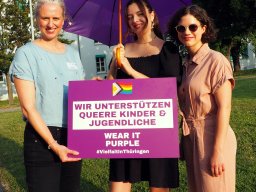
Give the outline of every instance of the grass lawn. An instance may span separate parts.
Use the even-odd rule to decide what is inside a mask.
[[[15,97],[14,100],[13,104],[10,105],[8,101],[9,100],[4,101],[0,101],[0,109],[4,109],[9,108],[18,107],[19,105],[19,101],[17,97]]]
[[[254,192],[256,188],[256,116],[256,70],[250,70],[235,75],[236,79],[236,86],[233,95],[233,102],[231,118],[231,125],[234,130],[237,137],[238,144],[237,157],[237,175],[236,186],[238,192]],[[8,112],[4,113],[0,113],[0,181],[6,192],[19,192],[26,191],[24,174],[23,159],[23,151],[22,147],[23,139],[24,122],[21,121],[21,112]],[[81,190],[83,192],[106,192],[108,188],[108,160],[104,159],[92,159],[90,160],[84,160],[83,163]],[[186,182],[186,178],[184,162],[180,162],[180,188],[172,191],[183,192],[187,191]],[[136,184],[132,187],[134,192],[146,192],[148,188],[146,181],[142,183]],[[6,108],[7,104],[0,102],[0,108]]]

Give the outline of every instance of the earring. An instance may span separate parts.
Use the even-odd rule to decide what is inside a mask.
[[[154,28],[154,21],[152,21],[151,26],[152,31]]]

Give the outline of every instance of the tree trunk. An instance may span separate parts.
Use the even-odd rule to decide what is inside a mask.
[[[233,42],[231,38],[223,38],[221,41],[221,49],[226,57],[230,63],[232,70],[233,68],[231,60],[231,56],[230,58],[231,54],[231,50]]]
[[[231,49],[231,45],[230,43],[227,47],[226,57],[230,62]]]
[[[234,62],[233,66],[234,64],[234,71],[236,72],[241,70],[240,62],[239,58],[239,54],[238,56],[237,54],[236,59],[233,59],[233,64]]]
[[[231,55],[233,59],[233,64],[235,73],[236,71],[240,71],[241,69],[239,56],[240,50],[240,43],[236,43],[236,45],[235,43],[231,50]]]
[[[12,105],[14,102],[13,98],[13,94],[12,85],[9,73],[7,73],[6,76],[7,87],[8,95],[9,105]]]
[[[234,70],[232,63],[230,57],[231,59],[231,52],[232,44],[230,41],[230,45],[229,43],[227,47],[226,57],[230,63],[232,69]]]

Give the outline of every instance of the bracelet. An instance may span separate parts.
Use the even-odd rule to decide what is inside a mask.
[[[49,151],[51,149],[51,145],[58,142],[56,141],[58,140],[56,140],[52,141],[48,146]]]

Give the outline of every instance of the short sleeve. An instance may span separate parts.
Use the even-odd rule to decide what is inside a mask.
[[[161,72],[161,76],[166,77],[176,77],[178,85],[181,83],[182,69],[181,59],[179,54],[178,49],[173,43],[167,41],[164,44],[160,54]]]
[[[218,89],[220,87],[228,80],[230,80],[231,84],[232,84],[232,88],[234,88],[235,82],[233,75],[233,73],[230,62],[220,53],[217,56],[217,62],[216,62],[213,70],[211,76],[211,81],[212,93],[215,93]]]
[[[13,81],[13,77],[17,77],[17,78],[25,80],[34,81],[34,80],[30,64],[28,57],[27,53],[28,54],[24,46],[20,48],[16,51],[16,52],[13,60],[9,69],[9,73],[11,77],[12,83]]]

